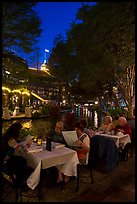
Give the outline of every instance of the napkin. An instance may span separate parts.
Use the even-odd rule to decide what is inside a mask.
[[[122,136],[124,134],[122,132],[118,132],[117,134],[118,136]]]
[[[30,141],[33,139],[33,136],[29,135],[21,142],[19,143],[23,146],[26,146],[29,142]]]
[[[36,147],[38,146],[34,147],[31,147],[27,149],[28,153],[39,152],[43,150],[43,148],[41,147]]]
[[[58,144],[54,146],[55,149],[62,148],[66,146],[63,144]]]

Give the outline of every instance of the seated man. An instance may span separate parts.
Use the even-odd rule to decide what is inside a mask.
[[[59,121],[58,121],[55,126],[55,127],[54,131],[48,134],[47,136],[52,138],[50,139],[54,142],[56,142],[67,145],[65,141],[63,136],[62,131],[64,128],[63,122]]]
[[[132,131],[131,127],[127,122],[126,118],[125,117],[121,117],[118,119],[119,125],[117,125],[114,129],[114,130],[117,134],[117,132],[122,132],[124,134],[128,134],[130,137],[132,141]],[[120,158],[121,160],[125,160],[126,161],[128,157],[128,152],[130,145],[130,143],[128,143],[120,150],[121,154],[120,152]]]
[[[114,129],[115,132],[122,132],[124,134],[129,134],[129,135],[131,139],[132,135],[131,127],[127,122],[126,118],[124,117],[119,117],[118,121],[119,123]]]

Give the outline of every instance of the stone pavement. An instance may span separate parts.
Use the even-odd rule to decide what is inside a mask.
[[[65,189],[63,190],[59,187],[52,184],[51,181],[51,175],[45,175],[45,180],[43,188],[43,198],[42,202],[135,202],[135,154],[133,158],[129,158],[127,162],[124,161],[120,161],[119,166],[115,168],[112,172],[106,173],[102,173],[95,170],[93,170],[93,174],[94,182],[92,185],[90,182],[89,172],[87,169],[83,169],[83,170],[80,175],[80,183],[79,190],[76,194],[75,190],[76,184],[76,180],[74,180],[69,183],[65,185]],[[14,196],[15,196],[14,192],[12,188],[8,186],[5,186],[4,191],[3,198],[3,202],[14,202]],[[38,199],[33,197],[29,198],[23,197],[22,202],[38,202]],[[35,191],[30,190],[28,193],[30,196],[34,195]],[[21,200],[18,201],[21,202]]]

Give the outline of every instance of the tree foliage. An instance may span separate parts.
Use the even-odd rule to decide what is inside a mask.
[[[52,54],[50,56],[49,61],[49,65],[51,69],[51,74],[55,76],[60,80],[63,81],[67,81],[65,82],[70,83],[71,81],[75,76],[72,70],[71,65],[72,67],[72,61],[74,64],[74,59],[73,55],[71,55],[68,47],[61,34],[57,35],[54,41],[54,43],[55,47],[52,50]],[[75,73],[75,68],[74,71]]]
[[[37,15],[33,8],[36,4],[36,2],[3,2],[2,5],[2,46],[3,50],[11,48],[17,49],[26,53],[26,54],[31,52],[32,50],[33,52],[33,47],[36,43],[37,42],[37,38],[40,37],[41,31],[40,27],[41,23],[41,21]]]
[[[25,87],[28,82],[28,64],[24,59],[20,57],[22,54],[30,54],[31,52],[36,50],[36,44],[38,41],[38,36],[39,38],[42,30],[40,29],[41,21],[37,14],[33,9],[33,8],[38,3],[34,2],[3,2],[2,5],[2,49],[3,53],[2,62],[2,76],[3,84],[5,81],[9,83],[10,82],[16,84],[20,83],[24,85]],[[6,71],[10,73],[7,75]]]
[[[84,5],[77,11],[76,19],[80,23],[77,23],[74,21],[71,23],[70,30],[67,31],[67,37],[66,41],[61,45],[65,47],[65,53],[61,47],[60,50],[65,54],[60,57],[58,52],[56,52],[57,45],[54,48],[54,60],[52,57],[50,62],[58,65],[59,68],[62,64],[61,74],[66,72],[68,64],[69,66],[69,73],[72,78],[71,80],[75,86],[73,89],[76,92],[77,87],[80,95],[84,95],[88,94],[88,96],[102,98],[103,95],[105,101],[118,101],[116,95],[113,91],[113,87],[118,86],[119,96],[127,102],[131,107],[131,98],[133,98],[133,93],[131,97],[131,90],[134,84],[134,69],[130,68],[135,66],[135,2],[99,2],[93,6],[88,5]],[[132,83],[128,84],[129,77],[127,77],[127,69],[132,70]],[[127,85],[126,90],[122,83]],[[61,62],[65,61],[66,64]]]

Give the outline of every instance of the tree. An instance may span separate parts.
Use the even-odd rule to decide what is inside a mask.
[[[27,54],[33,51],[35,51],[36,44],[40,35],[42,30],[40,29],[41,21],[37,15],[33,8],[36,4],[35,2],[11,2],[3,2],[2,5],[2,49],[3,53],[2,64],[2,77],[3,83],[8,82],[16,84],[22,84],[26,86],[28,82],[28,65],[26,61],[22,58],[20,57],[22,52],[25,54]]]
[[[127,78],[129,82],[129,77],[127,77],[127,67],[135,67],[135,2],[99,2],[94,6],[84,5],[77,12],[76,18],[80,23],[72,22],[70,29],[67,33],[67,39],[65,43],[67,55],[63,56],[64,57],[59,59],[55,52],[54,59],[57,59],[53,62],[59,65],[65,60],[70,64],[69,68],[69,72],[73,73],[73,80],[76,79],[79,89],[79,93],[83,92],[83,95],[88,92],[91,97],[91,94],[99,98],[103,96],[105,101],[106,100],[112,101],[116,98],[113,92],[113,87],[116,85],[119,91],[119,96],[127,102],[127,106],[131,115],[131,98],[133,102],[134,94],[131,94],[134,84],[134,69],[132,69],[132,76],[130,76],[132,83],[126,83]],[[62,63],[62,71],[66,71],[66,66]],[[122,83],[127,84],[127,88],[125,90],[125,86],[122,86]],[[70,57],[73,52],[73,61]],[[126,94],[128,91],[128,95]]]
[[[116,72],[115,73],[116,82],[118,87],[118,93],[120,93],[120,97],[123,98],[124,101],[128,109],[129,115],[129,117],[134,115],[134,110],[135,106],[134,108],[135,94],[135,67],[136,66],[132,65],[128,67],[127,67],[125,72],[123,74],[123,70],[120,74],[119,72],[120,72],[119,70]]]
[[[40,27],[41,21],[34,10],[32,8],[37,4],[34,2],[3,2],[2,5],[2,47],[3,51],[7,49],[12,49],[25,52],[27,54],[33,51],[33,47],[36,43],[37,42],[37,38],[40,37],[41,31]]]
[[[70,50],[69,50],[67,45],[61,34],[58,34],[54,40],[54,48],[52,50],[52,54],[51,54],[49,59],[48,62],[51,69],[51,74],[56,76],[58,79],[59,80],[64,81],[69,84],[74,77],[75,68],[74,70],[73,68],[74,72],[73,73],[72,68],[74,59],[73,55],[70,54]]]

